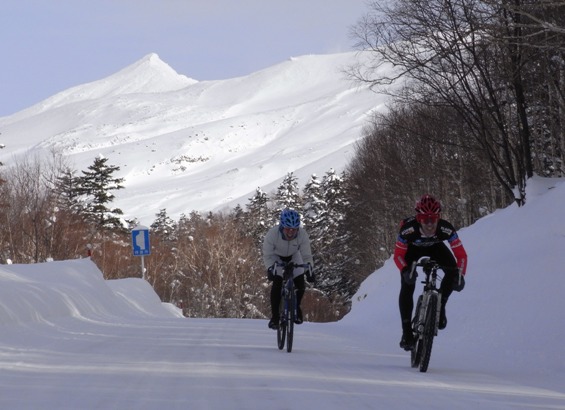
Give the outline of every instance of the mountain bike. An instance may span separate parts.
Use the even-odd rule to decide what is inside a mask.
[[[429,364],[434,338],[438,332],[438,326],[440,317],[441,301],[441,294],[439,291],[437,270],[443,268],[433,260],[427,257],[423,257],[418,261],[413,264],[411,274],[415,274],[416,268],[421,266],[426,278],[422,282],[424,285],[422,293],[418,298],[414,317],[412,321],[412,329],[416,343],[414,348],[411,352],[411,366],[414,368],[419,367],[420,372],[426,372]]]
[[[297,314],[297,308],[296,291],[294,285],[294,278],[293,274],[295,268],[303,268],[308,271],[310,264],[296,264],[292,262],[275,262],[275,265],[283,267],[283,281],[281,303],[279,307],[279,315],[280,313],[279,325],[277,329],[277,343],[279,350],[283,350],[286,342],[286,349],[289,354],[292,350],[293,342],[294,325]]]

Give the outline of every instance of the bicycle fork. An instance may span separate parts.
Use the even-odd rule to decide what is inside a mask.
[[[434,336],[437,336],[441,307],[441,294],[436,290],[431,290],[419,296],[416,308],[416,315],[414,318],[414,324],[413,329],[419,336],[423,334],[424,330],[425,322],[426,317],[430,299],[433,297],[437,299],[436,308],[436,313],[434,331]]]
[[[284,317],[284,321],[290,320],[293,316],[291,311],[290,313],[290,309],[289,302],[291,299],[291,292],[294,290],[291,290],[289,285],[285,284],[283,295]],[[296,314],[296,312],[294,312],[294,317]],[[296,309],[296,307],[293,308]]]

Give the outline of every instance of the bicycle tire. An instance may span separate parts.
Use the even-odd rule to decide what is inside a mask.
[[[431,294],[429,300],[425,318],[424,331],[422,337],[422,354],[420,364],[419,366],[420,372],[426,372],[428,368],[432,350],[437,316],[438,300],[436,294]]]
[[[279,325],[277,329],[277,343],[279,350],[283,349],[285,345],[286,333],[286,314],[284,306],[285,305],[284,300],[284,290],[282,299],[281,297],[281,302],[279,307],[280,317],[279,321]]]
[[[421,360],[422,346],[420,335],[418,331],[420,312],[423,297],[424,296],[420,295],[417,302],[415,313],[412,324],[413,335],[416,341],[414,347],[411,351],[411,367],[416,369],[419,365]]]
[[[287,325],[287,343],[286,341],[287,349],[288,354],[292,351],[293,343],[294,322],[295,318],[296,306],[296,295],[293,287],[291,293],[289,300],[288,308]]]
[[[411,351],[411,366],[412,368],[416,368],[420,365],[422,354],[422,350],[423,344],[421,339],[417,339],[414,347]]]

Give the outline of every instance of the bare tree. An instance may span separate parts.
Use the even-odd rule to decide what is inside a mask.
[[[415,200],[425,193],[430,193],[442,200],[445,214],[457,227],[467,226],[486,213],[508,203],[493,176],[486,160],[467,144],[469,133],[455,110],[409,104],[395,104],[386,113],[375,116],[372,126],[365,131],[365,136],[357,145],[356,154],[347,169],[348,197],[350,204],[347,210],[346,223],[353,232],[350,245],[359,262],[359,283],[367,272],[371,272],[392,254],[400,220],[412,214]]]
[[[175,296],[185,302],[185,312],[186,316],[205,317],[263,317],[266,310],[265,297],[265,275],[253,239],[241,236],[238,225],[231,216],[211,215],[206,220],[196,213],[192,213],[190,217],[179,220],[178,241],[176,248],[178,262],[178,271],[175,277],[179,284]]]
[[[421,104],[455,108],[471,133],[475,144],[489,161],[495,175],[509,196],[520,204],[524,203],[526,180],[533,175],[531,129],[528,101],[529,93],[526,86],[524,67],[535,62],[538,56],[532,49],[523,46],[528,34],[523,31],[522,14],[509,12],[508,1],[446,0],[396,0],[389,2],[372,2],[370,12],[353,28],[353,34],[358,40],[358,47],[375,55],[367,64],[353,68],[348,72],[359,80],[367,82],[384,92],[390,92],[390,84],[402,79],[407,85],[397,97]],[[383,64],[391,64],[395,69],[384,74],[379,68]],[[513,4],[522,4],[521,0],[515,0]]]

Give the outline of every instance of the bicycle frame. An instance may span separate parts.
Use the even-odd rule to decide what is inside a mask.
[[[277,330],[277,343],[279,350],[283,350],[286,340],[287,353],[292,351],[293,342],[294,322],[297,314],[296,291],[294,285],[294,268],[302,268],[306,269],[310,266],[307,264],[297,264],[290,262],[276,262],[275,265],[278,266],[283,267],[283,284],[281,292],[281,304],[279,310],[280,317],[279,322],[279,326]]]
[[[424,320],[427,309],[431,298],[437,298],[437,302],[441,303],[441,295],[437,286],[437,272],[438,266],[436,265],[429,271],[423,271],[426,276],[424,281],[421,282],[425,285],[419,299],[420,305],[420,314],[418,319],[416,331],[420,334],[423,332]],[[437,336],[440,312],[438,308],[434,328],[434,336]],[[418,312],[418,307],[415,311]]]
[[[433,339],[438,333],[438,328],[440,315],[441,299],[441,294],[437,285],[438,277],[437,270],[442,268],[437,263],[429,258],[426,257],[413,264],[412,273],[414,275],[416,267],[422,267],[426,278],[422,282],[424,286],[421,294],[418,298],[414,317],[412,321],[412,328],[416,341],[416,345],[411,354],[411,363],[412,367],[419,367],[421,372],[426,372],[429,364],[433,343]]]

